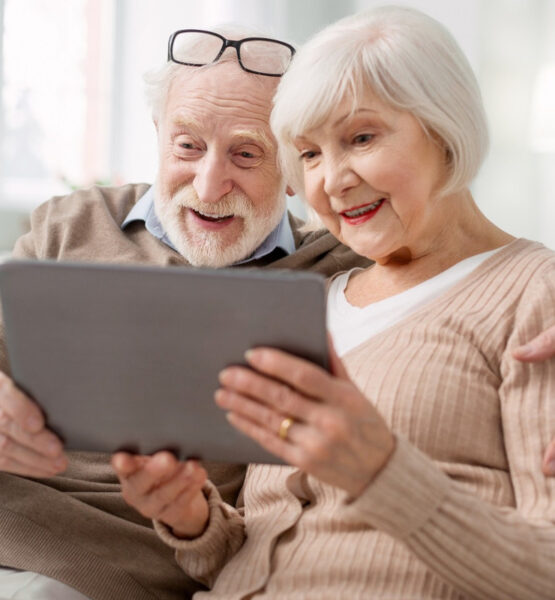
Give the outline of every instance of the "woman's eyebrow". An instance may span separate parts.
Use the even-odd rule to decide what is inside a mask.
[[[377,113],[378,111],[374,109],[367,107],[359,107],[354,110],[350,110],[333,122],[332,126],[336,126],[345,120],[350,117],[356,116],[360,113],[367,113],[365,112]]]

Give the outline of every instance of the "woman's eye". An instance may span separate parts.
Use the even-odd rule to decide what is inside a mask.
[[[316,156],[317,152],[312,150],[308,150],[300,153],[300,159],[303,161],[307,161],[312,159]]]
[[[363,144],[367,143],[372,140],[374,136],[371,134],[360,134],[356,136],[355,136],[353,140],[353,143],[358,144]]]

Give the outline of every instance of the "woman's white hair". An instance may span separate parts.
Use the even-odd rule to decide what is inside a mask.
[[[163,111],[171,84],[177,74],[185,68],[197,69],[208,69],[224,62],[237,61],[237,56],[234,48],[232,51],[227,50],[218,62],[205,65],[201,67],[190,67],[169,61],[160,66],[145,73],[143,77],[145,84],[145,91],[147,102],[151,109],[153,117],[156,121]],[[230,39],[240,39],[248,37],[269,37],[254,29],[233,24],[228,25],[222,25],[209,30]],[[191,49],[198,44],[198,39],[191,37]],[[185,52],[188,48],[186,44],[181,44],[180,49]],[[253,77],[253,81],[258,81],[250,72],[244,74]]]
[[[345,18],[329,26],[317,34],[297,52],[289,69],[283,77],[274,100],[271,125],[279,144],[282,167],[288,181],[299,195],[303,196],[303,179],[302,166],[293,143],[295,138],[320,126],[346,96],[353,99],[353,112],[368,87],[385,103],[398,110],[407,111],[417,118],[426,132],[444,145],[449,172],[442,194],[447,195],[468,186],[477,173],[486,155],[489,142],[486,117],[478,84],[469,63],[451,34],[439,22],[415,9],[396,6],[384,6]]]

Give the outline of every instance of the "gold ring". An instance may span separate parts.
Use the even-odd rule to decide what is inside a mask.
[[[290,428],[293,423],[293,419],[286,417],[281,422],[278,432],[279,437],[284,440],[286,440],[288,436],[288,433]]]

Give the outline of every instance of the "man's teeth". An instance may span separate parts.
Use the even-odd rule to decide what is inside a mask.
[[[232,217],[233,215],[234,214],[229,215],[219,216],[218,215],[206,214],[198,210],[194,209],[193,209],[195,213],[204,219],[214,221],[224,220]]]
[[[385,200],[381,199],[376,202],[372,204],[347,211],[344,211],[344,214],[348,217],[355,217],[359,216],[376,209],[376,208]]]

